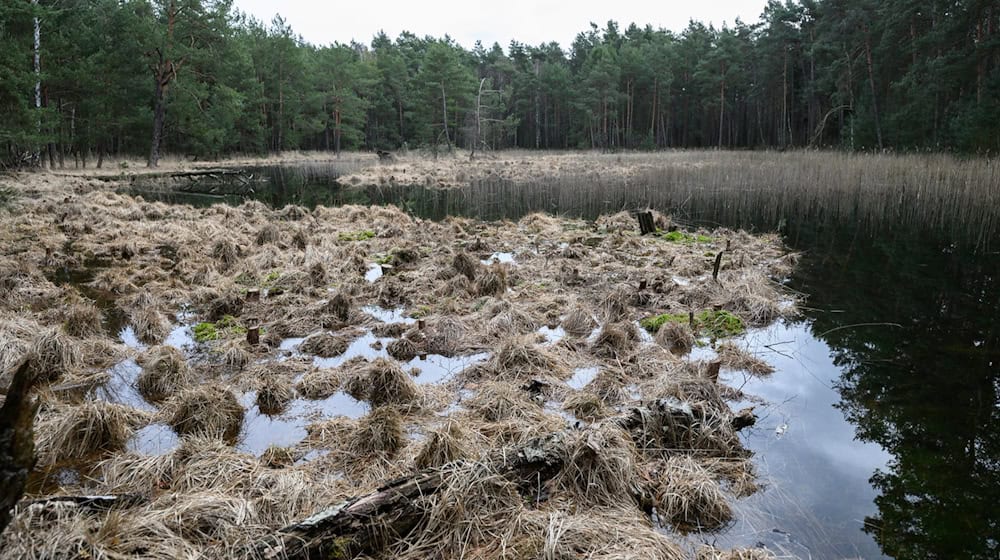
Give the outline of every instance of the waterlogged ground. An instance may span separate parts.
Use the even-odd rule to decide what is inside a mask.
[[[158,542],[156,557],[230,550],[351,496],[373,491],[391,479],[450,464],[456,489],[479,469],[503,469],[508,456],[540,441],[556,442],[562,468],[541,491],[518,497],[516,487],[466,492],[464,525],[504,527],[520,544],[464,536],[458,549],[444,526],[422,547],[405,549],[402,557],[457,556],[470,546],[491,557],[500,546],[524,555],[542,545],[577,550],[598,546],[629,555],[669,559],[693,555],[699,546],[691,534],[717,534],[731,524],[732,506],[756,488],[748,451],[737,435],[748,415],[734,407],[745,397],[715,381],[712,361],[739,369],[756,362],[744,351],[690,353],[692,344],[715,346],[746,328],[761,328],[794,311],[794,295],[780,287],[796,260],[775,237],[725,230],[679,232],[666,216],[655,216],[661,233],[639,237],[634,217],[624,212],[589,222],[534,214],[514,223],[453,219],[432,223],[388,207],[270,208],[257,203],[196,209],[132,199],[91,182],[69,195],[59,189],[25,202],[24,212],[3,223],[6,279],[3,363],[12,364],[23,354],[40,379],[41,408],[36,429],[40,461],[32,486],[36,498],[58,494],[140,494],[150,500],[125,507],[131,524],[86,547],[126,555]],[[77,510],[57,518],[38,517],[26,510],[5,534],[5,550],[24,558],[42,555],[41,534],[58,535],[62,547],[79,547],[105,518]],[[552,520],[576,527],[572,544],[546,532]],[[639,321],[660,315],[680,318],[650,333]],[[604,537],[608,523],[630,529],[610,545]],[[428,505],[428,516],[443,516],[447,501]],[[731,333],[712,322],[729,317]],[[502,492],[484,503],[471,498]]]

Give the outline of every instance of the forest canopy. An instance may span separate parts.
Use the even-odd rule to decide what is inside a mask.
[[[228,0],[11,0],[0,5],[0,159],[6,165],[42,160],[55,165],[113,154],[142,155],[154,164],[161,151],[207,159],[233,153],[266,153],[287,150],[396,149],[400,147],[574,149],[655,149],[673,147],[767,148],[830,147],[853,150],[942,150],[988,154],[1000,149],[1000,13],[995,3],[976,0],[929,2],[898,0],[810,0],[769,2],[758,21],[717,28],[693,21],[681,32],[610,22],[581,31],[571,45],[477,44],[470,51],[449,38],[419,37],[406,31],[394,39],[380,33],[368,44],[313,45],[302,40],[279,16],[265,24],[236,11]]]

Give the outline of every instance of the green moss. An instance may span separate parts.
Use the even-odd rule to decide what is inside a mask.
[[[363,230],[355,232],[342,232],[338,233],[338,239],[341,241],[361,241],[373,238],[376,236],[374,232],[370,230]]]
[[[281,275],[281,271],[276,270],[272,271],[265,276],[262,281],[262,285],[268,286],[274,283]]]
[[[727,311],[704,310],[696,314],[694,318],[694,328],[699,336],[719,339],[739,335],[745,332],[745,325],[741,318]],[[688,315],[680,314],[664,314],[645,318],[640,321],[641,326],[651,333],[655,333],[667,322],[687,323],[690,319]]]
[[[430,307],[426,305],[419,305],[409,313],[410,318],[419,319],[425,317],[429,315],[431,311]]]
[[[696,315],[696,323],[699,327],[700,333],[704,336],[709,336],[713,338],[723,338],[740,335],[746,331],[743,320],[739,317],[727,311],[713,311],[705,310]]]
[[[196,342],[203,343],[218,340],[225,337],[242,335],[246,333],[246,328],[239,324],[238,319],[230,315],[226,315],[218,321],[214,323],[210,322],[204,322],[196,324],[192,328],[193,335]]]
[[[234,280],[234,282],[240,285],[249,287],[256,286],[257,282],[254,275],[246,271],[245,271],[238,274]]]
[[[390,252],[389,254],[376,254],[373,261],[377,264],[382,265],[389,264],[392,260],[393,256]]]
[[[710,243],[716,241],[712,237],[699,234],[690,234],[682,232],[678,230],[664,232],[659,234],[661,238],[669,242],[680,243]]]
[[[192,329],[195,341],[202,343],[219,339],[220,335],[214,323],[207,322],[203,322],[195,325]]]
[[[689,318],[688,315],[680,314],[664,314],[645,318],[640,321],[640,325],[645,329],[651,333],[655,333],[660,329],[662,325],[668,322],[688,322]]]

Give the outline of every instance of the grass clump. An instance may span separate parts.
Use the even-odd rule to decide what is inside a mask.
[[[718,339],[741,335],[746,331],[745,323],[740,317],[728,311],[722,310],[704,310],[694,316],[694,322],[692,326],[697,335]],[[649,317],[640,320],[640,325],[648,331],[655,334],[667,323],[681,323],[690,322],[690,316],[682,314],[673,314],[668,313]]]
[[[57,328],[48,328],[37,334],[32,341],[28,349],[29,370],[38,382],[49,382],[61,378],[63,374],[76,369],[82,365],[83,360],[81,351],[77,343]]]
[[[216,385],[203,385],[198,387],[186,389],[177,394],[167,405],[165,409],[169,425],[180,435],[201,435],[218,438],[231,442],[235,440],[241,428],[245,411],[231,391]]]
[[[382,455],[388,457],[393,457],[405,446],[406,440],[400,413],[394,407],[381,407],[374,409],[367,415],[361,418],[351,441],[351,449],[361,456]]]
[[[421,469],[441,467],[447,464],[468,456],[470,452],[466,443],[467,435],[464,429],[456,422],[449,422],[446,426],[432,431],[415,459],[416,466]]]
[[[92,401],[58,411],[40,421],[37,429],[39,454],[44,464],[52,464],[60,461],[85,459],[99,453],[112,452],[122,450],[136,428],[148,419],[145,414],[129,406],[101,401]]]
[[[153,347],[139,359],[143,368],[136,380],[136,387],[142,396],[151,402],[159,402],[171,396],[181,389],[191,384],[193,380],[193,375],[186,362],[184,355],[175,347],[163,345]]]
[[[361,231],[351,232],[338,232],[338,240],[345,242],[362,241],[374,238],[376,235],[372,230],[362,230]]]
[[[675,456],[666,461],[660,474],[660,483],[656,490],[655,501],[661,522],[668,522],[681,532],[710,531],[721,529],[731,521],[733,513],[724,493],[710,471],[689,456]]]

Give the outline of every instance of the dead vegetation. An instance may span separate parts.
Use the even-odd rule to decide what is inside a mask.
[[[756,488],[721,385],[705,375],[706,364],[685,357],[695,344],[713,344],[685,322],[666,322],[652,337],[637,326],[642,318],[722,309],[758,326],[793,310],[771,275],[786,274],[793,262],[775,238],[725,230],[703,233],[711,242],[683,244],[635,234],[635,219],[625,212],[590,223],[534,214],[513,225],[452,218],[439,222],[418,220],[397,209],[355,207],[271,210],[259,203],[196,209],[134,199],[82,180],[73,193],[41,191],[0,226],[0,315],[0,372],[28,357],[42,403],[36,430],[42,467],[74,471],[59,493],[142,496],[100,511],[69,504],[21,507],[0,540],[0,558],[44,558],[61,554],[94,557],[256,557],[259,540],[330,506],[376,492],[389,481],[429,475],[441,485],[413,500],[405,531],[392,511],[372,517],[373,532],[343,538],[329,556],[387,558],[683,558],[672,533],[723,529],[733,515],[729,503]],[[735,342],[721,342],[716,352],[723,367],[763,376],[768,366]],[[528,485],[506,469],[538,448],[545,441],[552,460]],[[719,283],[712,282],[709,252],[729,243],[742,251],[726,251]],[[113,318],[139,339],[126,347],[102,327]],[[50,281],[57,266],[78,271],[85,280],[76,284]],[[589,382],[571,383],[575,371],[592,367],[596,373]],[[514,262],[484,264],[494,251],[514,254]],[[364,272],[384,262],[383,276],[370,282]],[[253,454],[246,452],[252,435],[266,438]],[[183,333],[204,323],[197,344]],[[429,371],[447,381],[428,384]]]

